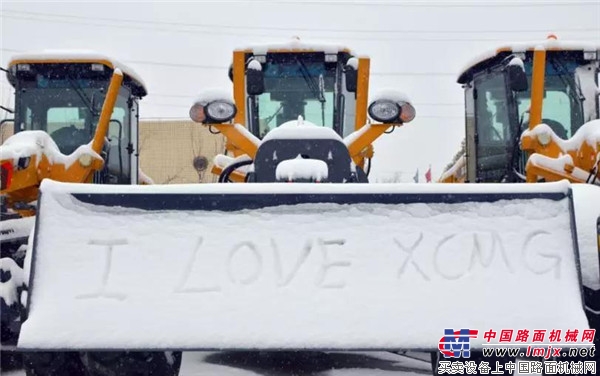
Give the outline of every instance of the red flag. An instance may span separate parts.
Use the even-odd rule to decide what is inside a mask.
[[[431,182],[431,165],[425,174],[426,182],[429,183]]]

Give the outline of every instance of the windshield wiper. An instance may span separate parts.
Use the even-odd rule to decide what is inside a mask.
[[[73,88],[84,104],[88,109],[93,116],[98,116],[99,114],[94,109],[90,99],[88,99],[84,91],[83,90],[71,77],[67,76],[67,79],[72,88]]]
[[[322,126],[325,126],[325,105],[326,101],[325,94],[325,87],[324,83],[323,74],[320,74],[318,84],[314,80],[303,61],[297,58],[296,56],[296,60],[300,67],[301,73],[307,85],[317,100],[321,103],[322,115]]]
[[[577,83],[570,75],[565,65],[558,60],[553,58],[554,59],[549,59],[551,64],[557,72],[558,76],[561,81],[565,86],[565,90],[571,98],[573,100],[577,103],[581,103],[584,98],[582,94],[581,89]],[[578,97],[575,92],[575,90],[579,95]]]

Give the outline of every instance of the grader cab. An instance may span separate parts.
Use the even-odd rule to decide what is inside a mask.
[[[22,270],[28,238],[34,225],[40,183],[46,179],[78,183],[136,184],[138,180],[137,126],[138,116],[138,100],[147,94],[143,81],[129,68],[108,57],[92,52],[45,52],[37,54],[22,54],[13,56],[8,65],[7,78],[15,90],[14,130],[12,135],[0,146],[1,189],[2,204],[0,213],[2,230],[0,239],[1,257],[0,268],[5,276],[6,288],[2,290],[2,345],[16,345],[20,324],[19,313],[21,302],[17,295],[25,283]]]
[[[567,180],[573,183],[574,207],[586,311],[591,326],[600,329],[600,233],[597,224],[600,219],[600,120],[598,79],[600,72],[600,45],[561,41],[552,36],[540,43],[523,43],[498,48],[473,62],[460,74],[458,81],[465,88],[465,149],[463,154],[450,169],[443,174],[440,181],[448,183],[467,182],[475,183],[552,182]]]

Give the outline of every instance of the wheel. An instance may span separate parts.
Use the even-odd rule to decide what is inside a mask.
[[[21,322],[21,316],[23,309],[20,299],[21,293],[25,287],[23,279],[23,271],[16,261],[9,257],[0,258],[0,281],[4,288],[1,292],[0,297],[0,340],[3,346],[16,346],[20,330]]]
[[[83,363],[87,370],[89,376],[177,376],[181,367],[182,352],[84,352],[82,356]]]
[[[27,376],[60,376],[64,375],[77,376],[86,376],[85,368],[81,360],[78,352],[27,352],[23,354],[23,365]]]

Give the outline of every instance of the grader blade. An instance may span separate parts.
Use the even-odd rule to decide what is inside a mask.
[[[23,325],[18,347],[29,350],[134,349],[318,349],[341,350],[436,349],[447,328],[480,330],[470,341],[473,348],[483,346],[483,332],[492,329],[567,330],[588,328],[583,307],[571,189],[569,183],[480,185],[312,184],[225,184],[173,186],[97,186],[43,182],[32,259],[28,317]]]

